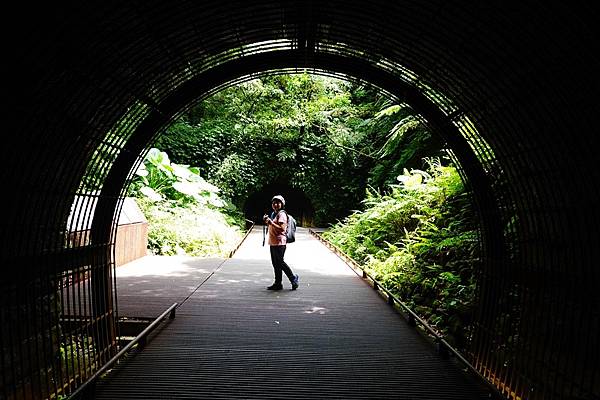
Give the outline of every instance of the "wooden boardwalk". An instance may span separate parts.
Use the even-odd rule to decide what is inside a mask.
[[[265,291],[273,276],[267,247],[262,247],[262,232],[259,226],[252,232],[232,259],[207,261],[193,282],[191,269],[185,285],[171,284],[176,296],[166,290],[145,293],[152,296],[170,298],[163,304],[189,296],[177,311],[176,319],[164,323],[150,339],[144,350],[125,359],[97,384],[96,399],[350,399],[367,398],[390,399],[487,399],[489,391],[459,368],[454,361],[441,359],[431,344],[412,328],[373,290],[336,256],[305,230],[299,228],[297,242],[288,246],[286,260],[300,276],[300,288],[293,292],[286,281],[282,292]],[[127,297],[121,297],[119,307],[127,310]],[[214,269],[219,268],[207,281],[203,281]],[[139,293],[136,302],[143,301],[144,293]],[[129,300],[135,299],[131,291]]]

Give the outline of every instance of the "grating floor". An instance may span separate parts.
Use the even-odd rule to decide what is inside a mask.
[[[223,263],[224,259],[220,258],[209,258],[205,259],[185,256],[145,256],[118,267],[116,269],[117,295],[119,316],[130,318],[146,318],[153,319],[157,317],[166,309],[175,302],[181,302],[195,290],[199,284],[209,277],[211,273]]]
[[[454,361],[441,359],[431,345],[411,327],[347,266],[304,230],[299,229],[297,242],[288,246],[286,260],[300,276],[300,289],[291,292],[287,281],[283,291],[273,292],[264,289],[273,281],[267,246],[262,248],[262,231],[258,227],[247,239],[238,252],[188,298],[178,310],[176,319],[165,323],[152,337],[144,350],[127,358],[97,384],[96,399],[342,399],[487,399],[489,395],[486,388],[461,370]]]

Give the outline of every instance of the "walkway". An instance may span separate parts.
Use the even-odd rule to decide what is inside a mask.
[[[143,350],[125,360],[103,380],[98,382],[97,399],[345,399],[366,398],[389,399],[485,399],[488,391],[469,377],[451,360],[442,360],[431,345],[411,327],[344,263],[304,229],[299,228],[296,243],[289,245],[286,260],[300,276],[300,289],[291,292],[287,281],[283,291],[273,292],[264,289],[273,281],[267,247],[262,247],[262,233],[260,227],[252,232],[232,259],[228,260],[178,308],[175,320],[165,322]],[[195,282],[189,281],[189,288],[202,282],[202,275]]]
[[[138,259],[116,268],[118,308],[119,316],[131,318],[141,318],[154,319],[175,302],[181,303],[205,280],[226,260],[222,258],[209,258],[205,259],[186,256],[147,256]]]

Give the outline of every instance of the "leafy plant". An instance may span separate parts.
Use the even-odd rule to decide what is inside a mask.
[[[140,206],[148,221],[148,247],[153,254],[160,255],[185,255],[197,257],[226,257],[239,241],[243,235],[240,225],[236,220],[218,210],[199,205],[190,205],[184,206],[173,200],[154,202],[147,198],[139,199]]]
[[[363,264],[366,269],[387,288],[404,301],[431,324],[447,335],[447,340],[459,347],[464,346],[468,339],[468,329],[473,308],[477,270],[480,254],[478,227],[469,196],[456,169],[451,166],[443,166],[438,159],[429,159],[429,171],[416,170],[406,171],[398,177],[399,184],[391,185],[388,195],[371,190],[367,194],[364,210],[355,212],[322,234],[352,257]]]
[[[380,106],[375,100],[379,93],[365,86],[327,77],[304,74],[268,76],[236,85],[219,92],[192,108],[167,130],[157,143],[157,147],[169,152],[178,163],[202,166],[207,180],[221,188],[238,208],[242,208],[246,199],[262,187],[285,181],[309,197],[316,212],[315,223],[322,225],[347,215],[349,209],[359,205],[373,161],[371,154],[372,136],[379,133],[364,122],[375,114]]]
[[[148,221],[148,247],[154,255],[186,255],[202,257],[211,256],[226,256],[242,237],[241,229],[245,224],[243,217],[234,205],[219,195],[220,189],[202,178],[198,168],[171,162],[166,152],[152,147],[136,172],[136,176],[130,187],[130,195],[138,198],[138,202]]]
[[[200,176],[198,168],[172,163],[166,153],[155,148],[151,148],[147,154],[144,161],[136,171],[137,178],[132,182],[131,191],[133,195],[143,195],[154,201],[167,200],[176,200],[183,204],[193,202],[203,205],[207,204],[219,208],[225,206],[225,202],[218,196],[220,189],[208,182]]]

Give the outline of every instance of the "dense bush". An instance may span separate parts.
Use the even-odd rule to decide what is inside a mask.
[[[456,346],[463,347],[466,342],[473,306],[480,253],[479,234],[469,194],[465,188],[455,167],[442,165],[437,161],[432,163],[428,171],[414,170],[399,176],[400,184],[392,185],[386,195],[371,190],[364,202],[365,211],[356,212],[324,233],[325,237],[365,267],[379,281],[441,332],[447,335],[447,339]]]
[[[416,117],[414,111],[407,106],[394,104],[376,89],[362,83],[353,83],[327,77],[299,74],[263,77],[227,88],[196,105],[169,127],[155,145],[173,156],[174,162],[200,166],[207,180],[221,188],[238,208],[242,208],[247,198],[264,187],[273,184],[286,184],[307,195],[315,211],[315,225],[324,226],[346,216],[353,209],[359,207],[367,185],[382,187],[394,180],[404,167],[419,169],[422,157],[436,154],[442,147]]]
[[[148,221],[149,250],[154,254],[161,255],[219,256],[224,257],[231,251],[243,236],[242,228],[245,224],[242,216],[232,204],[219,195],[220,189],[202,178],[198,168],[172,163],[166,153],[153,148],[149,152],[138,169],[129,189],[130,195],[137,197],[138,202]]]
[[[155,255],[187,255],[197,257],[226,257],[242,238],[243,234],[241,227],[235,224],[220,211],[200,205],[190,206],[181,206],[178,202],[170,200],[154,202],[146,198],[140,198],[138,202],[148,221],[148,248]]]

